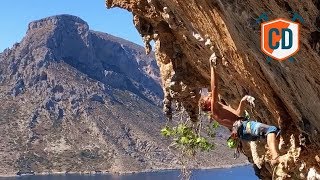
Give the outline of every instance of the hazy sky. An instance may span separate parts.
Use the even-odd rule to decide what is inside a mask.
[[[131,13],[125,10],[116,8],[110,9],[105,9],[105,0],[21,0],[17,1],[11,0],[1,0],[0,11],[0,20],[1,24],[0,29],[0,52],[2,52],[5,48],[10,47],[16,42],[20,42],[26,32],[27,28],[29,22],[53,15],[62,14],[69,14],[77,16],[81,18],[87,22],[92,30],[105,32],[129,40],[138,44],[142,44],[141,38],[137,31],[134,27]]]

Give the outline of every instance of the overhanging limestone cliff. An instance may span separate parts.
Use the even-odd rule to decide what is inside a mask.
[[[318,47],[319,39],[319,16],[320,2],[316,0],[311,1],[287,1],[277,0],[265,1],[247,0],[241,1],[200,0],[106,0],[107,8],[116,7],[124,8],[133,13],[134,17],[133,22],[146,43],[146,51],[149,52],[151,47],[149,42],[154,39],[157,62],[160,68],[165,96],[164,109],[169,118],[171,114],[170,106],[173,102],[184,105],[192,120],[196,120],[198,112],[197,104],[199,97],[199,88],[208,87],[210,78],[208,59],[214,51],[220,56],[222,62],[218,69],[219,79],[219,93],[231,106],[235,106],[243,95],[250,94],[257,98],[256,106],[253,110],[254,117],[260,121],[265,123],[278,125],[282,130],[282,152],[287,154],[287,162],[280,165],[281,172],[275,172],[280,178],[293,177],[306,178],[309,169],[313,167],[320,173],[319,156],[320,138],[319,134],[320,128],[320,59]],[[306,20],[301,29],[300,52],[295,56],[296,62],[281,62],[273,61],[269,63],[265,60],[266,56],[260,51],[260,26],[255,24],[255,19],[264,12],[268,12],[271,18],[281,17],[286,18],[291,18],[291,12],[297,12]],[[271,178],[272,170],[262,161],[261,170],[264,178]],[[261,158],[264,154],[264,149],[261,144],[257,153]],[[250,151],[245,154],[252,159]]]

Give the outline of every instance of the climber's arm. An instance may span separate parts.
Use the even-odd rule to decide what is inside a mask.
[[[235,114],[240,117],[241,116],[245,113],[244,112],[246,104],[246,100],[244,98],[246,97],[242,98],[239,104]]]
[[[230,131],[232,129],[233,125],[234,122],[227,119],[216,119],[217,122],[221,125],[228,128]]]
[[[244,113],[245,107],[248,103],[249,104],[253,107],[255,107],[255,103],[254,102],[255,98],[249,95],[245,95],[241,100],[236,111],[236,115],[240,116],[239,117],[243,115]]]
[[[215,73],[215,69],[214,65],[215,67],[217,57],[212,55],[210,58],[210,62],[211,76],[211,93],[212,97],[211,104],[211,113],[214,114],[214,106],[218,101],[218,94],[217,89],[218,85],[216,71]]]

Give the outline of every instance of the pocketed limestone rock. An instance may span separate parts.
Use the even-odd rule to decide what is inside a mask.
[[[292,178],[300,177],[287,168],[297,169],[301,167],[302,161],[294,161],[300,158],[308,167],[316,163],[314,157],[318,152],[320,145],[320,140],[318,136],[320,127],[320,88],[319,84],[320,74],[318,70],[320,65],[318,50],[319,44],[316,31],[319,12],[319,3],[315,1],[309,2],[277,1],[271,4],[266,1],[210,1],[156,0],[152,1],[140,0],[127,1],[123,0],[107,0],[107,6],[127,9],[144,22],[145,26],[141,24],[135,27],[142,36],[157,33],[155,53],[160,70],[165,97],[172,98],[182,104],[182,105],[192,117],[198,108],[196,98],[186,95],[200,88],[210,88],[210,68],[208,60],[211,54],[215,51],[224,60],[217,70],[219,84],[218,89],[219,93],[228,104],[235,108],[244,95],[251,94],[256,98],[255,102],[256,106],[251,113],[255,118],[264,123],[275,125],[281,128],[284,145],[281,150],[283,154],[289,153],[291,134],[297,138],[302,133],[308,134],[306,139],[311,141],[302,150],[300,156],[290,155],[290,161],[298,163],[283,169]],[[275,61],[266,62],[266,56],[261,52],[260,41],[259,24],[255,25],[254,21],[264,12],[268,12],[269,19],[276,19],[280,13],[282,18],[292,18],[288,11],[299,13],[305,20],[300,36],[301,50],[293,57],[299,60],[293,63],[288,61],[279,62]],[[169,92],[173,76],[184,83],[187,90]],[[267,162],[262,165],[262,173],[266,179],[272,178],[272,173]],[[181,22],[178,28],[172,28],[169,19],[177,19]],[[181,50],[178,56],[174,52],[173,44],[179,45]],[[180,56],[183,61],[182,66],[174,66]],[[149,3],[153,8],[148,8],[140,5]],[[210,44],[206,37],[210,37],[211,47],[204,46]],[[291,151],[294,155],[300,147],[296,146],[295,151]],[[165,6],[168,14],[161,15],[164,11]],[[305,126],[299,126],[302,120]],[[246,155],[251,158],[250,151]],[[169,93],[175,96],[169,97]],[[156,1],[157,7],[153,5]],[[146,33],[148,29],[152,32]],[[300,142],[295,139],[296,144]]]

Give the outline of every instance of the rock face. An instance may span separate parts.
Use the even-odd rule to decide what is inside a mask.
[[[20,46],[26,49],[21,49],[22,53],[34,48],[34,53],[36,60],[45,59],[52,59],[56,61],[63,61],[93,79],[120,89],[126,89],[155,104],[159,105],[162,100],[162,93],[159,81],[159,71],[156,64],[153,60],[153,55],[147,56],[142,56],[143,48],[123,40],[120,44],[120,39],[104,33],[89,31],[89,27],[86,22],[77,17],[61,15],[57,17],[44,19],[30,23],[28,30],[27,35],[21,43]],[[26,54],[18,54],[22,57]],[[134,61],[128,61],[128,59],[134,59]],[[46,48],[38,48],[43,46]]]
[[[176,168],[180,166],[179,162],[173,152],[167,151],[168,142],[160,137],[160,130],[165,121],[160,107],[162,103],[163,93],[160,83],[159,71],[153,54],[146,56],[144,48],[119,38],[103,33],[89,30],[88,24],[79,18],[68,15],[58,15],[30,23],[27,34],[21,42],[0,54],[0,129],[2,133],[0,140],[0,175],[10,175],[20,173],[80,172],[109,171],[115,172],[136,171],[159,168]],[[192,164],[201,166],[228,165],[226,153],[230,153],[221,142],[222,136],[217,144],[218,155],[213,157],[209,153]],[[243,158],[236,163],[243,163]]]
[[[165,98],[164,109],[170,119],[171,113],[170,107],[172,102],[181,103],[187,110],[192,120],[196,121],[198,112],[197,104],[199,97],[199,88],[209,87],[210,72],[208,59],[214,51],[220,58],[217,72],[219,76],[219,94],[232,106],[236,106],[242,96],[249,94],[257,98],[256,106],[253,110],[254,118],[265,123],[278,125],[282,130],[282,144],[281,151],[287,157],[285,162],[279,165],[274,175],[280,178],[306,178],[310,168],[314,168],[316,172],[320,172],[319,160],[320,134],[320,80],[319,32],[320,27],[319,20],[320,1],[315,0],[309,1],[253,1],[249,0],[241,1],[219,1],[147,0],[106,0],[107,8],[116,7],[124,8],[133,13],[135,25],[145,41],[148,52],[150,40],[155,40],[155,52],[161,74]],[[306,20],[301,29],[301,48],[299,53],[295,55],[296,62],[285,61],[281,62],[275,61],[267,62],[266,57],[260,50],[260,28],[255,19],[267,11],[270,19],[279,17],[292,18],[292,12],[297,12]],[[270,179],[273,172],[269,165],[269,157],[263,143],[257,146],[257,157],[261,159],[258,164],[263,179]],[[249,148],[246,154],[253,162],[258,162],[257,158],[252,158]]]

